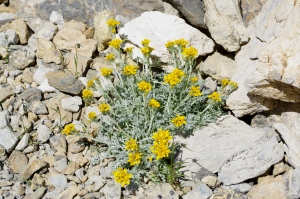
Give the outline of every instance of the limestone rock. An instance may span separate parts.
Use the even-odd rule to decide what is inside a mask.
[[[57,31],[57,26],[50,22],[47,21],[40,23],[36,30],[35,35],[37,39],[41,38],[49,41],[53,39],[54,36]]]
[[[29,104],[28,108],[30,111],[38,115],[44,115],[48,114],[48,110],[45,104],[43,104],[45,103],[38,100],[34,100]]]
[[[29,103],[35,100],[39,100],[38,101],[42,100],[42,93],[39,89],[33,88],[27,88],[20,96],[22,99]]]
[[[20,173],[22,170],[25,164],[26,166],[28,162],[28,159],[26,155],[22,152],[17,151],[13,151],[9,158],[8,159],[8,167],[15,173]]]
[[[37,141],[41,143],[45,143],[50,137],[52,132],[46,125],[39,125],[37,129]]]
[[[69,21],[63,25],[63,29],[73,29],[78,30],[82,33],[84,33],[86,30],[86,24],[82,22],[74,20],[70,20],[72,21]]]
[[[44,194],[47,189],[46,187],[41,187],[39,188],[34,192],[30,194],[25,196],[24,199],[38,199],[42,198]]]
[[[56,70],[55,69],[47,67],[42,64],[41,65],[40,64],[34,73],[33,78],[35,82],[39,85],[43,84],[44,80],[45,82],[46,77],[46,73],[52,71]]]
[[[0,88],[0,102],[3,102],[12,96],[14,93],[11,89],[12,88]]]
[[[178,193],[174,190],[170,184],[166,183],[161,183],[163,184],[155,185],[148,187],[148,190],[145,191],[145,197],[149,199],[163,198],[168,199],[178,199],[179,197]]]
[[[75,162],[71,162],[71,163],[67,165],[61,173],[65,175],[72,175],[76,172],[75,171],[79,169],[79,165]]]
[[[68,53],[64,55],[67,65],[67,69],[73,74],[77,73],[80,76],[82,76],[86,71],[88,67],[92,60],[92,59],[88,57],[82,56],[78,54],[78,56],[77,67],[74,61],[75,57],[76,54],[72,53]]]
[[[274,178],[271,176],[265,176],[267,177],[260,178],[257,185],[253,186],[251,190],[248,193],[248,195],[252,198],[263,198],[282,199],[287,199],[284,183],[282,176],[278,176],[275,178]]]
[[[4,147],[5,148],[7,152],[11,152],[14,148],[18,142],[18,138],[16,134],[13,133],[9,127],[5,127],[5,128],[0,129],[0,145]]]
[[[61,94],[58,95],[50,99],[47,105],[49,112],[49,116],[48,116],[51,120],[55,120],[59,118],[59,114],[55,111],[52,109],[59,109],[61,115],[65,116],[65,118],[62,122],[62,125],[69,123],[72,121],[72,113],[67,111],[62,108],[61,101],[64,98],[66,98],[70,96],[61,93]]]
[[[214,54],[210,56],[201,64],[200,65],[200,70],[204,72],[203,73],[210,76],[214,79],[219,80],[219,81],[226,78],[227,79],[231,79],[231,77],[234,71],[236,71],[236,62],[233,60],[225,56],[224,56],[217,52],[214,53]]]
[[[80,104],[81,105],[82,105],[82,101],[81,97],[75,96],[77,97],[73,97],[63,98],[61,101],[62,108],[70,112],[74,112],[72,113],[78,112]]]
[[[111,0],[95,1],[92,3],[88,0],[78,0],[62,2],[58,1],[51,2],[47,1],[38,1],[30,2],[32,1],[14,0],[10,0],[10,7],[16,10],[17,16],[36,16],[40,17],[45,20],[49,20],[50,15],[51,15],[53,10],[54,10],[63,15],[64,19],[67,21],[74,20],[83,22],[91,26],[93,25],[93,19],[95,15],[99,12],[106,10],[111,10],[115,14],[123,15],[125,17],[132,19],[139,16],[144,12],[153,10],[164,11],[163,2],[160,0],[137,0],[133,1],[129,0],[122,1],[116,0]]]
[[[15,31],[19,37],[21,45],[22,44],[27,44],[29,36],[28,28],[25,22],[21,19],[17,19],[13,21],[9,24],[5,24],[7,25],[1,27],[2,30],[5,31],[8,29],[11,29]]]
[[[152,40],[149,45],[155,49],[152,53],[152,55],[157,56],[164,62],[167,62],[171,56],[168,52],[164,45],[168,41],[174,39],[178,39],[183,38],[185,39],[198,50],[198,55],[205,55],[212,52],[214,45],[213,41],[206,36],[198,30],[185,23],[185,21],[177,16],[164,14],[160,12],[154,11],[149,12],[145,12],[139,17],[129,22],[121,29],[118,34],[127,36],[131,43],[141,47],[141,41],[145,38]],[[134,57],[138,56],[143,57],[139,49],[133,49]]]
[[[0,129],[2,129],[8,126],[9,124],[9,112],[7,111],[1,111],[0,114]]]
[[[84,86],[79,79],[78,79],[74,76],[68,73],[63,72],[59,71],[60,72],[48,72],[46,75],[49,85],[52,86],[57,89],[64,92],[73,94],[77,95],[83,90]]]
[[[197,188],[192,190],[182,197],[184,199],[189,199],[193,198],[202,199],[206,199],[210,197],[213,193],[211,189],[206,185],[203,184],[197,187]]]
[[[74,196],[77,195],[77,194],[79,191],[78,187],[75,185],[73,185],[71,186],[61,193],[59,194],[57,198],[60,199],[73,199]]]
[[[0,161],[2,161],[6,160],[7,156],[5,148],[0,145]]]
[[[44,161],[40,159],[36,159],[24,166],[23,164],[22,166],[22,170],[20,174],[20,181],[23,181],[27,179],[36,172],[41,169],[45,167],[47,167],[48,164]]]
[[[245,24],[247,26],[249,22],[257,16],[261,10],[263,5],[268,1],[266,0],[241,0],[241,6],[243,21]]]
[[[248,197],[240,193],[236,192],[233,190],[226,188],[220,188],[215,190],[214,189],[214,194],[209,198],[212,199],[248,199]]]
[[[286,112],[281,114],[281,122],[278,122],[274,124],[274,126],[278,133],[279,133],[285,144],[285,149],[284,147],[287,157],[288,161],[292,166],[296,167],[300,167],[300,149],[299,145],[300,139],[300,113],[292,112]]]
[[[60,25],[64,24],[64,20],[62,15],[59,13],[55,11],[52,11],[51,15],[50,16],[50,21],[55,24]]]
[[[61,30],[54,36],[53,42],[58,49],[61,50],[72,50],[74,49],[76,44],[78,43],[80,44],[86,40],[86,36],[80,31],[75,29],[67,29],[65,28]]]
[[[49,176],[49,178],[48,179],[51,184],[56,187],[61,187],[63,189],[66,187],[67,183],[67,179],[65,175],[60,174],[57,174]]]
[[[19,69],[24,69],[29,66],[33,65],[35,62],[35,52],[31,49],[29,47],[17,46],[10,46],[11,52],[9,58],[10,64],[14,65],[15,66]]]
[[[29,132],[28,134],[27,132],[22,138],[18,144],[15,149],[20,151],[25,149],[27,147],[30,136]]]
[[[13,13],[5,12],[1,12],[0,15],[0,26],[4,25],[4,24],[12,22],[16,17],[17,16]]]
[[[32,179],[30,188],[31,190],[35,190],[41,187],[44,187],[45,185],[45,181],[39,174],[35,173]]]
[[[274,164],[278,163],[284,156],[284,151],[279,145],[275,137],[274,137],[269,140],[265,140],[258,142],[248,150],[238,152],[224,162],[219,171],[218,175],[218,179],[226,185],[235,184],[242,182],[246,180],[260,175],[264,173]]]
[[[0,46],[4,47],[5,48],[9,46],[10,45],[14,45],[18,43],[19,42],[19,38],[15,31],[10,29],[9,29],[5,32],[0,32]]]
[[[110,181],[101,189],[102,194],[103,192],[106,199],[114,199],[121,198],[121,186],[114,183]]]
[[[300,167],[298,167],[293,170],[291,170],[284,176],[286,189],[287,192],[287,196],[291,198],[300,198]]]
[[[94,23],[95,29],[94,38],[98,43],[97,49],[99,53],[100,52],[109,46],[107,45],[112,38],[112,35],[109,30],[109,28],[106,23],[109,19],[113,19],[114,17],[113,13],[107,10],[104,11],[99,13],[94,17]]]
[[[56,64],[60,64],[61,62],[60,56],[60,52],[57,50],[52,42],[42,38],[39,38],[38,41],[38,46],[36,54],[37,59],[38,58],[40,58],[44,61],[42,62],[48,63],[55,62]]]
[[[93,39],[87,39],[83,41],[79,44],[82,45],[77,50],[78,55],[80,55],[86,57],[91,58],[94,52],[96,51],[97,41],[96,41]],[[71,52],[75,54],[76,54],[76,50],[73,48]]]
[[[246,183],[239,183],[241,184],[237,184],[228,186],[228,188],[229,188],[237,192],[244,193],[246,193],[251,190],[252,186]]]
[[[203,9],[202,2],[201,0],[193,0],[185,1],[171,0],[167,0],[167,2],[174,6],[177,10],[179,10],[190,23],[195,27],[207,28],[206,27],[204,20],[204,14],[205,14]]]

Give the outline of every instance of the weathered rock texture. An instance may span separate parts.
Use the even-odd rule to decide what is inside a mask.
[[[266,0],[241,0],[241,7],[243,20],[246,26],[247,26],[249,22],[257,16],[261,10],[262,6],[268,1]]]
[[[204,55],[209,53],[213,51],[214,42],[198,30],[189,25],[182,19],[176,16],[164,14],[160,12],[150,11],[152,12],[145,12],[139,17],[127,23],[119,32],[122,36],[122,34],[126,35],[131,42],[137,46],[142,47],[141,42],[145,37],[151,40],[149,45],[155,49],[152,53],[154,55],[160,57],[162,61],[167,62],[171,56],[167,50],[164,45],[168,41],[174,39],[178,39],[183,38],[187,40],[193,46],[198,49],[198,55]],[[134,50],[134,55],[142,57],[142,55],[139,49]]]
[[[62,0],[56,1],[38,0],[40,1],[24,0],[10,0],[10,7],[14,8],[17,12],[16,14],[20,16],[37,16],[48,21],[52,11],[56,11],[61,14],[66,21],[73,20],[80,21],[88,24],[93,26],[93,19],[95,15],[99,12],[106,10],[110,10],[116,15],[121,15],[130,19],[132,19],[138,16],[142,13],[146,11],[158,10],[163,12],[164,8],[162,0],[134,0],[136,1],[128,0],[100,0],[102,1],[94,0],[76,0],[68,1]]]
[[[248,40],[248,35],[247,30],[242,20],[239,7],[239,1],[237,0],[220,1],[216,0],[203,0],[203,6],[205,13],[204,21],[211,35],[215,42],[221,45],[226,50],[230,52],[237,51],[240,47],[240,45],[246,43]]]

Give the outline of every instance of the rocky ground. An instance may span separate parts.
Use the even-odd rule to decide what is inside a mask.
[[[300,0],[241,0],[240,7],[237,0],[231,0],[224,4],[220,1],[213,0],[172,1],[104,1],[90,2],[89,0],[68,2],[56,1],[50,4],[45,1],[0,0],[0,173],[0,198],[46,198],[60,199],[77,198],[137,199],[141,198],[184,199],[229,199],[295,199],[300,198],[300,102],[300,49],[299,45],[300,35]],[[185,139],[179,137],[175,138],[188,147],[181,150],[178,159],[186,161],[186,166],[183,171],[187,177],[181,183],[183,188],[175,190],[170,184],[153,185],[145,179],[145,185],[141,187],[131,186],[123,188],[113,182],[111,174],[113,159],[105,159],[105,152],[99,153],[97,147],[89,140],[72,136],[65,136],[60,133],[61,127],[71,122],[77,124],[81,121],[86,122],[88,131],[92,133],[97,130],[97,124],[88,122],[87,114],[92,111],[99,112],[96,103],[86,107],[80,95],[88,80],[92,79],[99,73],[100,68],[110,65],[104,56],[113,50],[107,46],[111,36],[105,21],[116,16],[121,23],[117,30],[120,35],[126,35],[129,41],[124,47],[128,45],[139,46],[142,39],[148,38],[155,49],[152,53],[166,63],[170,56],[164,47],[164,43],[171,39],[184,38],[198,49],[199,55],[197,68],[203,72],[206,87],[214,92],[222,79],[227,78],[237,82],[240,86],[227,100],[228,114]],[[78,49],[78,67],[74,64],[75,46],[78,42],[83,46]],[[134,48],[134,56],[139,56],[139,51]],[[168,69],[168,64],[162,64],[161,68]],[[74,76],[75,72],[79,74],[79,78]]]

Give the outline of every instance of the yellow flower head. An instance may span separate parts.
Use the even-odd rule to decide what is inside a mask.
[[[128,47],[124,49],[124,52],[128,53],[132,53],[133,47]]]
[[[113,27],[113,28],[117,26],[118,25],[120,25],[120,22],[114,19],[109,19],[106,23],[109,27]]]
[[[172,72],[164,76],[164,83],[168,84],[172,87],[181,82],[181,78],[184,76],[184,72],[181,70],[177,68],[174,68]]]
[[[172,141],[172,137],[169,130],[166,130],[160,129],[157,132],[153,133],[153,134],[152,138],[157,142],[167,144],[171,139]]]
[[[75,131],[75,125],[71,123],[71,124],[66,125],[63,130],[62,133],[63,134],[68,135]]]
[[[187,59],[194,59],[196,58],[198,54],[198,50],[192,46],[185,48],[182,53],[183,56]]]
[[[220,93],[216,92],[214,92],[208,96],[208,98],[214,100],[216,102],[221,102],[221,97]]]
[[[189,95],[193,96],[194,97],[203,95],[202,94],[200,90],[200,86],[191,86],[190,88]]]
[[[137,152],[139,151],[133,151],[135,152],[130,152],[128,155],[128,161],[132,167],[133,166],[139,164],[142,157],[142,153]]]
[[[94,79],[92,79],[88,81],[87,84],[87,88],[93,87],[94,85]]]
[[[151,84],[145,81],[142,81],[137,84],[138,85],[138,89],[142,91],[147,94],[152,88]]]
[[[156,100],[153,98],[149,101],[148,106],[149,106],[153,108],[159,108],[160,107],[160,103]]]
[[[118,50],[119,48],[120,50],[120,47],[123,41],[120,39],[116,38],[116,39],[111,40],[109,44],[109,46],[110,46]]]
[[[150,40],[145,38],[145,39],[142,40],[141,43],[144,47],[147,46],[149,46]]]
[[[140,50],[144,56],[146,56],[150,55],[150,53],[155,49],[151,47],[146,46],[141,48],[140,49]]]
[[[110,54],[107,54],[105,58],[107,59],[105,60],[111,61],[115,60],[115,55],[112,53],[108,53]]]
[[[94,94],[92,90],[86,89],[84,89],[82,93],[82,97],[85,98],[89,98],[93,97]]]
[[[195,77],[191,77],[191,79],[190,79],[192,83],[196,83],[199,79],[198,77],[194,76]]]
[[[153,157],[151,156],[150,155],[147,159],[150,161],[148,162],[152,162],[153,161]]]
[[[161,158],[167,157],[169,156],[170,150],[168,146],[168,145],[154,141],[153,146],[150,147],[151,152],[156,155],[156,160],[163,159]]]
[[[221,83],[223,86],[227,86],[229,84],[229,80],[225,78],[225,79],[222,80]]]
[[[175,42],[171,40],[169,41],[165,44],[165,47],[168,48],[174,47],[175,43]]]
[[[135,75],[137,71],[138,67],[139,66],[132,65],[128,65],[124,67],[122,72],[123,74],[128,76],[131,75]]]
[[[116,183],[120,183],[122,187],[123,187],[130,184],[130,179],[132,178],[132,174],[128,173],[127,169],[117,168],[119,169],[116,169],[113,173],[114,179]]]
[[[186,40],[182,38],[180,39],[178,39],[174,41],[174,43],[182,47],[183,48],[187,47],[186,46],[189,42]]]
[[[106,77],[110,75],[111,74],[113,70],[108,68],[102,68],[100,69],[101,75]]]
[[[238,84],[237,82],[230,81],[229,84],[232,88],[237,88]]]
[[[97,118],[97,116],[95,112],[89,112],[88,114],[88,118],[91,120],[93,120]]]
[[[101,103],[98,108],[99,108],[100,112],[105,113],[109,111],[111,107],[109,107],[111,106],[105,103]]]
[[[185,116],[175,115],[177,116],[170,121],[174,124],[175,127],[180,127],[185,124],[186,124]]]
[[[125,144],[125,150],[130,151],[130,150],[135,151],[138,149],[137,140],[136,140],[132,138],[130,138]]]

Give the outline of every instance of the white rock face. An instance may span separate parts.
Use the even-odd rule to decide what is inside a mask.
[[[0,129],[0,145],[4,147],[5,148],[7,152],[11,152],[14,148],[14,147],[17,143],[18,142],[18,138],[17,135],[16,135],[11,131],[9,127],[4,127],[6,128]]]
[[[189,25],[182,19],[178,17],[173,15],[169,15],[156,11],[149,12],[144,12],[141,16],[134,19],[126,24],[119,32],[120,35],[126,35],[130,41],[137,46],[141,47],[141,41],[145,38],[152,40],[149,45],[156,49],[151,53],[154,55],[160,57],[163,62],[167,62],[171,56],[164,45],[168,41],[174,39],[184,38],[193,46],[198,49],[198,55],[205,55],[212,52],[214,46],[214,42],[198,30],[194,28]],[[134,56],[138,56],[143,57],[139,50],[133,50]]]
[[[292,0],[280,0],[275,2],[271,1],[267,2],[260,13],[255,20],[255,35],[259,40],[261,48],[258,57],[259,64],[255,67],[256,69],[246,80],[246,87],[250,94],[257,95],[267,98],[277,99],[282,101],[291,102],[300,102],[299,93],[300,95],[300,73],[299,69],[300,61],[300,46],[298,45],[300,41],[300,37],[299,33],[300,29],[298,25],[300,22],[299,11],[300,13],[300,5]]]
[[[286,189],[288,193],[287,195],[291,197],[289,198],[300,198],[300,167],[298,167],[293,170],[291,170],[284,176],[285,180]]]
[[[285,148],[284,149],[286,153],[288,160],[288,161],[292,166],[296,167],[300,167],[300,145],[299,147],[300,139],[300,114],[295,112],[286,112],[281,114],[281,122],[276,123],[273,125],[278,132],[281,136],[284,141],[285,145],[284,144]]]
[[[266,132],[259,129],[252,128],[243,122],[232,116],[223,116],[215,123],[213,123],[202,129],[197,131],[193,135],[186,139],[182,138],[176,138],[176,140],[186,145],[187,149],[183,148],[179,159],[185,160],[192,159],[196,160],[198,164],[212,172],[219,172],[219,180],[227,185],[236,184],[244,180],[256,177],[266,171],[269,167],[278,162],[283,158],[283,150],[279,146],[275,138],[269,139]]]
[[[73,112],[77,112],[79,110],[79,106],[82,105],[82,100],[81,98],[76,96],[77,97],[73,97],[63,98],[61,101],[62,108],[68,111]]]
[[[34,81],[39,85],[41,84],[45,81],[46,77],[47,76],[45,76],[47,72],[54,71],[54,69],[46,67],[42,65],[40,65],[35,72],[33,76]]]
[[[4,24],[12,22],[16,17],[16,15],[12,13],[4,12],[2,13],[0,13],[0,26],[4,25]]]
[[[239,152],[235,154],[223,163],[218,174],[218,179],[226,185],[236,184],[242,182],[246,180],[260,175],[264,173],[269,168],[283,159],[284,153],[283,149],[280,147],[275,137],[268,140],[266,139],[258,142],[250,148]]]
[[[50,16],[50,21],[55,24],[60,25],[64,24],[64,20],[62,15],[59,13],[55,11],[52,11],[51,15]]]
[[[6,110],[2,111],[0,113],[0,129],[2,129],[8,126],[9,122],[9,112]]]
[[[228,52],[233,52],[239,49],[241,44],[247,43],[248,39],[248,35],[247,30],[243,23],[240,11],[239,4],[239,0],[230,0],[226,1],[214,0],[203,0],[202,4],[205,12],[204,20],[207,27],[212,37],[216,42],[224,47]]]
[[[25,149],[27,147],[30,136],[29,132],[28,134],[27,132],[22,138],[18,144],[15,149],[20,151]]]

